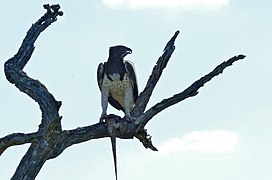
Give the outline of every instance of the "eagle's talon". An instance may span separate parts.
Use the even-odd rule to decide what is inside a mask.
[[[102,120],[104,120],[109,116],[107,115],[101,115],[100,120],[99,118],[99,123],[103,123],[104,121]]]
[[[134,122],[137,118],[129,115],[126,115],[125,118],[126,121],[130,122]]]
[[[100,123],[102,123],[105,118],[104,117],[100,117],[99,122]]]

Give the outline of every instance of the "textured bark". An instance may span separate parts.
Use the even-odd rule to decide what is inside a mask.
[[[91,125],[70,130],[62,130],[61,125],[61,117],[59,114],[59,109],[61,105],[61,101],[57,101],[54,97],[41,82],[30,77],[23,71],[24,66],[27,64],[34,50],[34,44],[40,34],[50,25],[56,21],[58,16],[63,16],[59,5],[43,5],[47,12],[35,23],[34,23],[27,33],[20,48],[15,56],[6,61],[4,69],[7,80],[38,103],[42,114],[41,124],[36,132],[26,134],[22,133],[14,133],[6,136],[0,139],[0,156],[8,148],[15,145],[19,145],[27,143],[32,143],[20,162],[12,179],[21,180],[31,180],[35,178],[46,161],[56,157],[62,153],[69,146],[94,139],[110,137],[107,126],[104,122]],[[115,131],[116,137],[126,139],[138,138],[142,143],[145,148],[149,148],[155,151],[158,150],[152,145],[151,137],[144,128],[147,123],[157,114],[163,110],[190,97],[197,95],[200,88],[214,77],[222,73],[225,68],[232,65],[232,63],[245,58],[245,55],[239,55],[232,58],[216,67],[213,71],[196,81],[189,87],[180,93],[161,101],[146,111],[146,106],[159,79],[171,56],[175,49],[174,43],[180,31],[177,31],[167,44],[162,55],[156,63],[144,89],[140,94],[136,102],[132,115],[138,118],[133,122],[128,122],[123,118],[113,115],[109,118],[114,118],[117,129]]]

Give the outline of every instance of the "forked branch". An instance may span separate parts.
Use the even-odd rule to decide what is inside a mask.
[[[54,97],[41,82],[30,77],[23,71],[24,66],[28,63],[34,50],[34,44],[41,33],[50,25],[57,20],[57,17],[63,15],[59,5],[43,5],[47,12],[35,23],[34,23],[27,33],[20,48],[15,56],[6,61],[5,66],[5,74],[8,81],[16,86],[21,91],[29,96],[38,103],[42,113],[42,121],[37,132],[25,134],[23,133],[16,133],[8,135],[0,139],[0,155],[8,148],[15,145],[19,145],[27,143],[31,143],[30,147],[22,159],[12,179],[22,179],[26,180],[35,179],[43,165],[48,159],[54,158],[61,154],[66,148],[76,144],[94,139],[110,137],[106,123],[99,123],[70,130],[62,130],[61,125],[61,117],[59,114],[59,109],[61,105],[61,101],[56,101]],[[158,150],[152,145],[151,137],[144,128],[147,123],[157,114],[163,110],[190,97],[197,95],[199,88],[216,76],[223,72],[223,70],[234,62],[245,58],[245,55],[239,55],[232,58],[216,67],[213,71],[198,80],[182,92],[160,102],[155,105],[146,111],[145,110],[154,89],[161,76],[163,71],[171,57],[175,49],[174,43],[180,31],[177,31],[167,44],[162,55],[156,63],[144,89],[140,94],[136,102],[132,115],[137,118],[135,122],[126,122],[123,118],[113,115],[119,128],[115,132],[116,137],[127,139],[135,137],[141,141],[145,148],[149,148],[155,151]]]
[[[140,116],[135,122],[135,124],[141,124],[138,128],[143,128],[148,122],[150,120],[157,114],[163,110],[190,97],[196,96],[198,94],[198,90],[202,87],[213,78],[218,75],[221,74],[226,67],[230,66],[236,61],[244,59],[247,56],[243,55],[239,55],[233,57],[217,66],[215,69],[203,77],[196,81],[190,86],[180,93],[176,94],[169,98],[163,100],[152,107]]]

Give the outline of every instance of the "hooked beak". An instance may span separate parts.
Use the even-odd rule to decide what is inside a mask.
[[[132,54],[132,50],[130,49],[129,48],[126,52],[126,54]]]
[[[128,54],[132,54],[132,50],[129,48],[124,52],[125,53],[121,56],[124,57]]]

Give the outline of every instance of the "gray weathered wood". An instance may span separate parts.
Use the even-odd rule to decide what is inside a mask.
[[[61,101],[57,101],[54,97],[41,82],[30,77],[23,71],[24,66],[28,63],[35,48],[34,44],[41,33],[53,23],[57,21],[57,17],[63,15],[59,5],[43,5],[47,12],[35,23],[34,23],[27,33],[20,48],[15,56],[6,61],[4,69],[7,80],[14,85],[21,91],[26,94],[39,104],[42,115],[41,123],[37,132],[29,133],[14,133],[6,136],[0,139],[0,157],[5,150],[12,146],[28,143],[32,143],[20,162],[12,178],[18,180],[31,180],[35,178],[46,161],[56,157],[62,153],[67,148],[73,145],[95,139],[110,137],[107,127],[107,124],[103,122],[70,130],[62,130],[61,123],[62,118],[59,114],[59,109],[61,105]],[[246,58],[242,55],[236,56],[221,64],[211,72],[194,83],[182,92],[160,102],[155,105],[146,111],[146,106],[159,79],[171,56],[175,49],[174,43],[179,33],[178,30],[168,42],[165,47],[162,55],[156,63],[144,89],[140,94],[136,102],[132,115],[138,117],[135,122],[126,122],[122,117],[117,117],[118,129],[115,130],[116,137],[126,139],[138,138],[142,143],[144,147],[156,151],[157,149],[152,145],[151,137],[144,128],[147,123],[157,114],[161,111],[189,97],[197,95],[199,88],[216,76],[223,72],[223,70],[234,62]],[[111,116],[116,118],[116,115]]]

